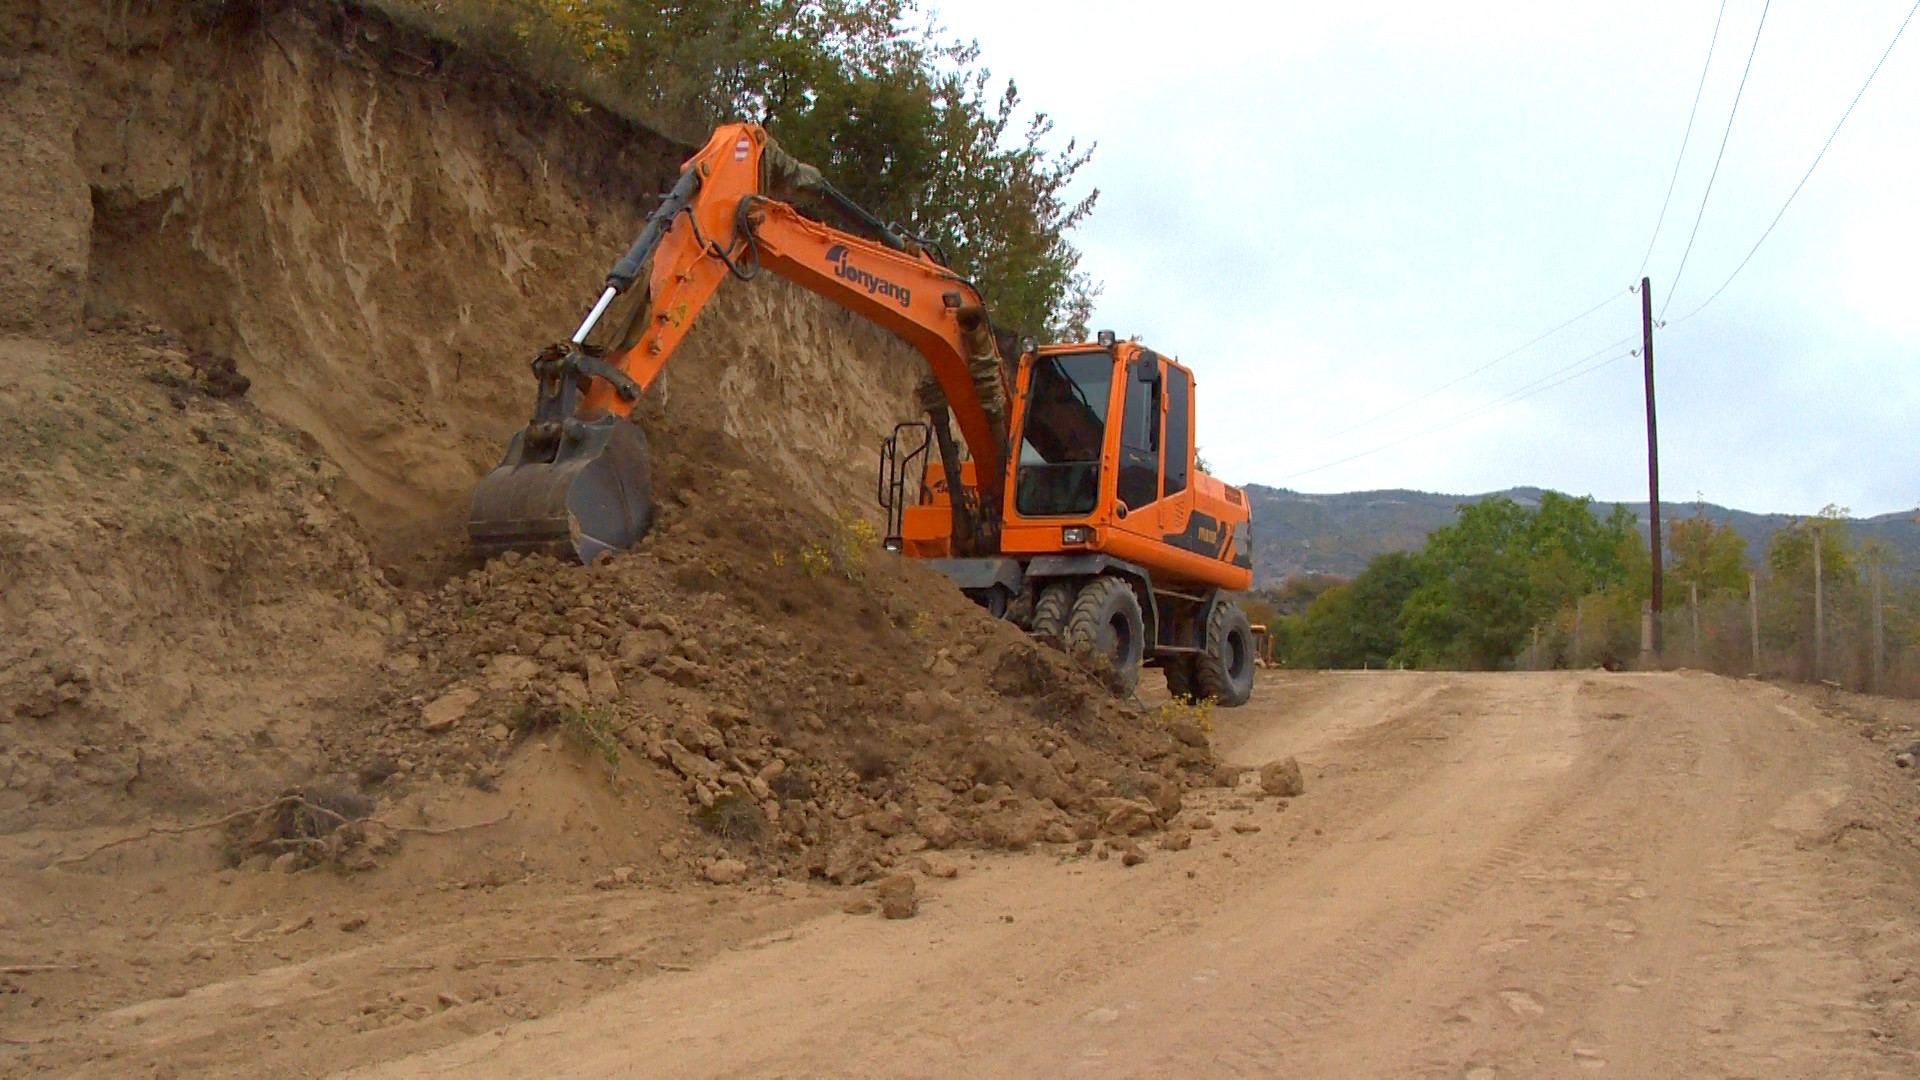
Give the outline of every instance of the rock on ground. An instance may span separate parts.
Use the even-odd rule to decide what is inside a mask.
[[[881,913],[886,919],[904,919],[914,917],[918,908],[917,888],[914,878],[905,874],[895,874],[881,880],[874,888],[875,899],[879,905]]]
[[[1282,797],[1294,797],[1304,793],[1304,780],[1298,761],[1290,756],[1284,759],[1268,763],[1260,768],[1260,780],[1262,792],[1267,795]]]

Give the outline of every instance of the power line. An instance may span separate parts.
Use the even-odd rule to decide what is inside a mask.
[[[1631,349],[1613,355],[1583,370],[1574,371],[1598,357],[1632,341],[1634,337],[1625,337],[1516,388],[1501,397],[1482,404],[1438,424],[1421,429],[1402,437],[1357,453],[1290,474],[1283,479],[1289,480],[1319,472],[1399,446],[1418,438],[1449,429],[1485,413],[1498,409],[1584,376],[1619,360],[1636,354],[1638,350]]]
[[[1644,276],[1645,271],[1659,234],[1675,188],[1703,92],[1726,7],[1726,0],[1721,0],[1700,79],[1697,88],[1668,189],[1640,268],[1636,273],[1636,277]]]
[[[1772,220],[1730,275],[1706,300],[1675,322],[1683,322],[1697,314],[1716,299],[1745,268],[1780,221],[1794,200],[1804,187],[1884,64],[1920,8],[1920,0],[1916,0],[1878,60],[1803,175]]]
[[[1765,1],[1746,63],[1729,114],[1725,132],[1704,192],[1699,210],[1678,268],[1674,273],[1668,295],[1662,304],[1660,316],[1664,316],[1683,273],[1699,229],[1730,137],[1731,131],[1764,27],[1771,0]]]
[[[1430,398],[1479,374],[1532,347],[1596,313],[1619,298],[1623,293],[1617,292],[1608,295],[1593,306],[1540,334],[1521,345],[1486,362],[1443,384],[1356,423],[1324,436],[1328,441],[1369,426]],[[1633,291],[1631,287],[1624,291],[1629,294]]]

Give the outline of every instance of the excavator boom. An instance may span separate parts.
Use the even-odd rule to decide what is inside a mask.
[[[957,548],[990,547],[1005,480],[1008,440],[1006,379],[978,290],[911,240],[882,224],[837,193],[810,167],[793,160],[756,124],[723,125],[688,162],[629,250],[615,263],[588,314],[568,341],[543,350],[532,362],[539,386],[533,419],[511,441],[503,461],[475,488],[469,533],[482,551],[540,548],[569,549],[584,561],[635,544],[651,523],[652,503],[645,437],[628,416],[723,281],[772,271],[896,333],[924,356],[939,391],[937,427],[950,410],[976,466],[977,495],[952,503]],[[824,225],[778,197],[788,191],[818,195],[879,239]],[[639,285],[645,292],[620,315],[613,315],[617,300]]]

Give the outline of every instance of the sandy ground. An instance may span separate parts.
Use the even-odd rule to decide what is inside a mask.
[[[790,884],[677,893],[418,890],[381,901],[316,883],[321,925],[277,938],[281,923],[238,936],[276,942],[229,976],[29,1031],[18,1007],[0,1011],[32,1045],[0,1047],[0,1073],[421,1076],[974,1075],[1629,1076],[1911,1076],[1920,1074],[1920,944],[1912,779],[1812,697],[1703,675],[1446,674],[1269,675],[1252,708],[1221,714],[1215,740],[1230,761],[1299,754],[1309,789],[1290,802],[1216,788],[1191,799],[1178,823],[1210,818],[1185,851],[1148,844],[1143,865],[1075,854],[1072,846],[962,860],[957,879],[924,881],[921,914],[903,922],[840,913],[845,893]],[[372,908],[372,924],[351,934],[332,926],[339,913]]]

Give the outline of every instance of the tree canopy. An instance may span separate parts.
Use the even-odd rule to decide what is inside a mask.
[[[1324,591],[1311,603],[1289,634],[1293,663],[1324,667],[1383,666],[1389,664],[1451,668],[1495,668],[1506,665],[1530,642],[1533,630],[1590,595],[1629,593],[1636,568],[1643,566],[1633,515],[1617,507],[1605,518],[1594,517],[1590,500],[1546,492],[1535,508],[1501,497],[1462,506],[1454,523],[1431,532],[1420,554],[1390,553],[1376,558],[1353,582]]]
[[[1669,525],[1667,544],[1671,557],[1666,569],[1668,579],[1678,587],[1696,586],[1702,598],[1744,592],[1747,583],[1746,542],[1727,524],[1717,524],[1700,513],[1691,517],[1675,520]]]
[[[1068,189],[1092,152],[1072,141],[1051,149],[1052,123],[1045,113],[1026,114],[1014,83],[996,93],[975,45],[941,40],[912,0],[383,0],[427,14],[498,51],[509,51],[533,69],[564,78],[680,140],[698,144],[714,124],[741,118],[762,124],[797,157],[820,168],[833,184],[877,217],[927,241],[983,291],[1000,326],[1038,336],[1083,336],[1096,289],[1067,235],[1093,208],[1098,191],[1075,196]]]

